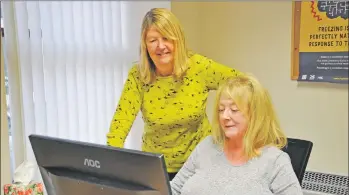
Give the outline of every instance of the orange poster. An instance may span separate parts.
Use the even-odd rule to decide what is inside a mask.
[[[301,81],[326,82],[339,83],[348,83],[348,54],[349,24],[348,20],[349,6],[349,1],[302,1],[300,6],[297,8],[300,15],[299,20],[298,36],[299,40],[297,46],[299,50],[299,71],[298,80]]]

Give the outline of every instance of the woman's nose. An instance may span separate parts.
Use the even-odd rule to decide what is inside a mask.
[[[164,41],[162,40],[160,40],[158,46],[160,49],[164,49],[165,47]]]
[[[229,110],[225,110],[223,114],[224,119],[230,119],[231,118],[230,115],[230,111]]]

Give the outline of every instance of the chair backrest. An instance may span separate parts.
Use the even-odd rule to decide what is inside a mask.
[[[304,140],[291,138],[288,138],[288,144],[283,149],[283,151],[287,153],[290,157],[293,168],[300,183],[301,185],[310,155],[312,150],[313,144],[311,141]]]

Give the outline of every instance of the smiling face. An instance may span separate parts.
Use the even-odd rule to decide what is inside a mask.
[[[168,39],[161,34],[153,27],[151,27],[147,32],[145,39],[147,50],[150,57],[154,63],[156,67],[156,68],[164,70],[164,69],[169,70],[169,69],[173,70],[173,59],[174,47],[174,43],[173,41]]]
[[[219,101],[219,120],[220,126],[225,135],[226,138],[238,138],[236,137],[242,138],[247,129],[248,123],[247,119],[232,99],[224,96],[222,96]]]

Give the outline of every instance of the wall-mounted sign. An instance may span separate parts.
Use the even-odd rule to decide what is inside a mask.
[[[349,1],[302,1],[302,2],[293,2],[293,21],[292,72],[291,79],[302,81],[340,83],[348,83],[348,55],[349,47],[348,43],[349,37],[349,21],[348,17],[349,13]]]

